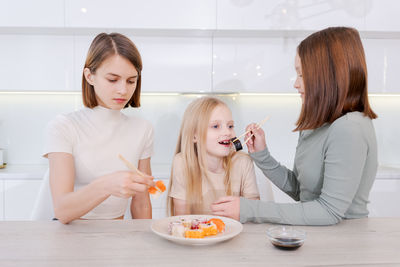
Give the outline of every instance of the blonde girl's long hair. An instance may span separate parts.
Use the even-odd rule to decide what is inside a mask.
[[[183,172],[186,182],[186,204],[190,214],[200,213],[202,210],[203,197],[202,196],[202,178],[209,179],[207,174],[206,145],[206,140],[209,122],[211,114],[216,107],[220,105],[227,106],[223,101],[213,97],[202,97],[190,103],[185,112],[182,121],[176,148],[175,155],[181,153],[183,168]],[[225,170],[225,178],[224,180],[226,195],[232,195],[230,174],[233,152],[223,158],[223,166]],[[167,209],[169,216],[175,216],[173,198],[169,196],[170,191],[173,185],[174,172],[172,167],[168,190]],[[196,137],[196,143],[194,141]]]

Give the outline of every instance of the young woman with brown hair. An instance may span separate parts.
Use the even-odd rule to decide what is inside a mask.
[[[48,125],[46,133],[46,144],[44,154],[49,160],[49,179],[54,208],[54,216],[64,224],[76,219],[120,219],[124,216],[128,203],[128,198],[132,199],[130,210],[133,218],[151,218],[151,205],[147,190],[149,186],[155,186],[151,176],[150,160],[153,150],[153,133],[152,126],[146,121],[139,118],[124,115],[121,110],[129,106],[140,107],[140,95],[142,62],[139,52],[134,44],[126,37],[117,33],[108,34],[103,33],[96,36],[90,47],[84,67],[82,81],[82,95],[85,108],[65,115],[60,115]],[[117,157],[120,153],[149,177],[143,177],[136,175],[127,169],[123,162]]]
[[[256,164],[273,183],[298,202],[293,204],[265,202],[229,197],[219,199],[213,206],[213,214],[232,217],[243,222],[248,221],[303,225],[331,225],[346,219],[366,217],[368,213],[367,205],[369,193],[375,178],[377,169],[377,147],[375,131],[371,120],[377,117],[369,105],[367,90],[367,70],[363,47],[357,30],[343,27],[333,27],[314,33],[300,43],[295,60],[297,76],[294,86],[300,93],[303,103],[295,131],[299,131],[299,138],[295,156],[293,170],[289,170],[277,162],[271,155],[266,145],[264,132],[253,124],[247,127],[255,136],[247,143],[250,154]]]

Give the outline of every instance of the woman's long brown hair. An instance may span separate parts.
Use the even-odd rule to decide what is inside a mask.
[[[325,123],[331,123],[348,112],[358,111],[363,113],[371,119],[377,118],[377,116],[370,107],[368,99],[367,80],[367,69],[364,51],[358,31],[356,29],[344,27],[331,27],[315,33],[303,40],[299,45],[297,51],[300,58],[305,91],[304,101],[301,112],[294,131],[310,129],[315,129],[321,126]]]

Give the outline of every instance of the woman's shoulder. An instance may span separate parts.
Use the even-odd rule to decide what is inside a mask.
[[[364,115],[363,113],[357,111],[355,112],[349,112],[339,118],[333,122],[330,128],[332,130],[344,129],[353,128],[367,127],[372,126],[372,121],[369,117]]]
[[[374,128],[371,119],[360,112],[350,112],[335,120],[329,128],[329,137],[337,139],[354,137],[355,138],[359,138],[366,135],[370,133],[374,133]]]
[[[49,121],[48,126],[49,127],[68,127],[72,125],[74,120],[80,115],[81,111],[73,111],[75,112],[65,113],[59,114],[51,120]]]
[[[126,121],[128,123],[136,128],[139,127],[147,129],[153,129],[153,127],[151,123],[147,120],[143,118],[137,116],[131,115],[125,115]]]

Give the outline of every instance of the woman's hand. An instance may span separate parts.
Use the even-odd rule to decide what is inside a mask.
[[[129,171],[120,171],[104,176],[107,181],[107,189],[111,195],[118,197],[127,198],[131,197],[137,193],[142,193],[147,192],[148,188],[156,185],[153,181],[154,178],[151,176],[140,176]]]
[[[263,130],[264,129],[258,128],[258,124],[252,123],[246,127],[246,131],[252,130],[247,134],[246,135],[245,140],[247,140],[253,133],[253,135],[246,144],[248,148],[249,153],[251,153],[261,151],[265,149],[266,147],[265,134]]]
[[[211,205],[211,208],[213,215],[220,216],[228,217],[239,221],[240,217],[240,199],[239,197],[229,196],[225,196],[227,197],[222,197],[220,198],[215,202]]]

